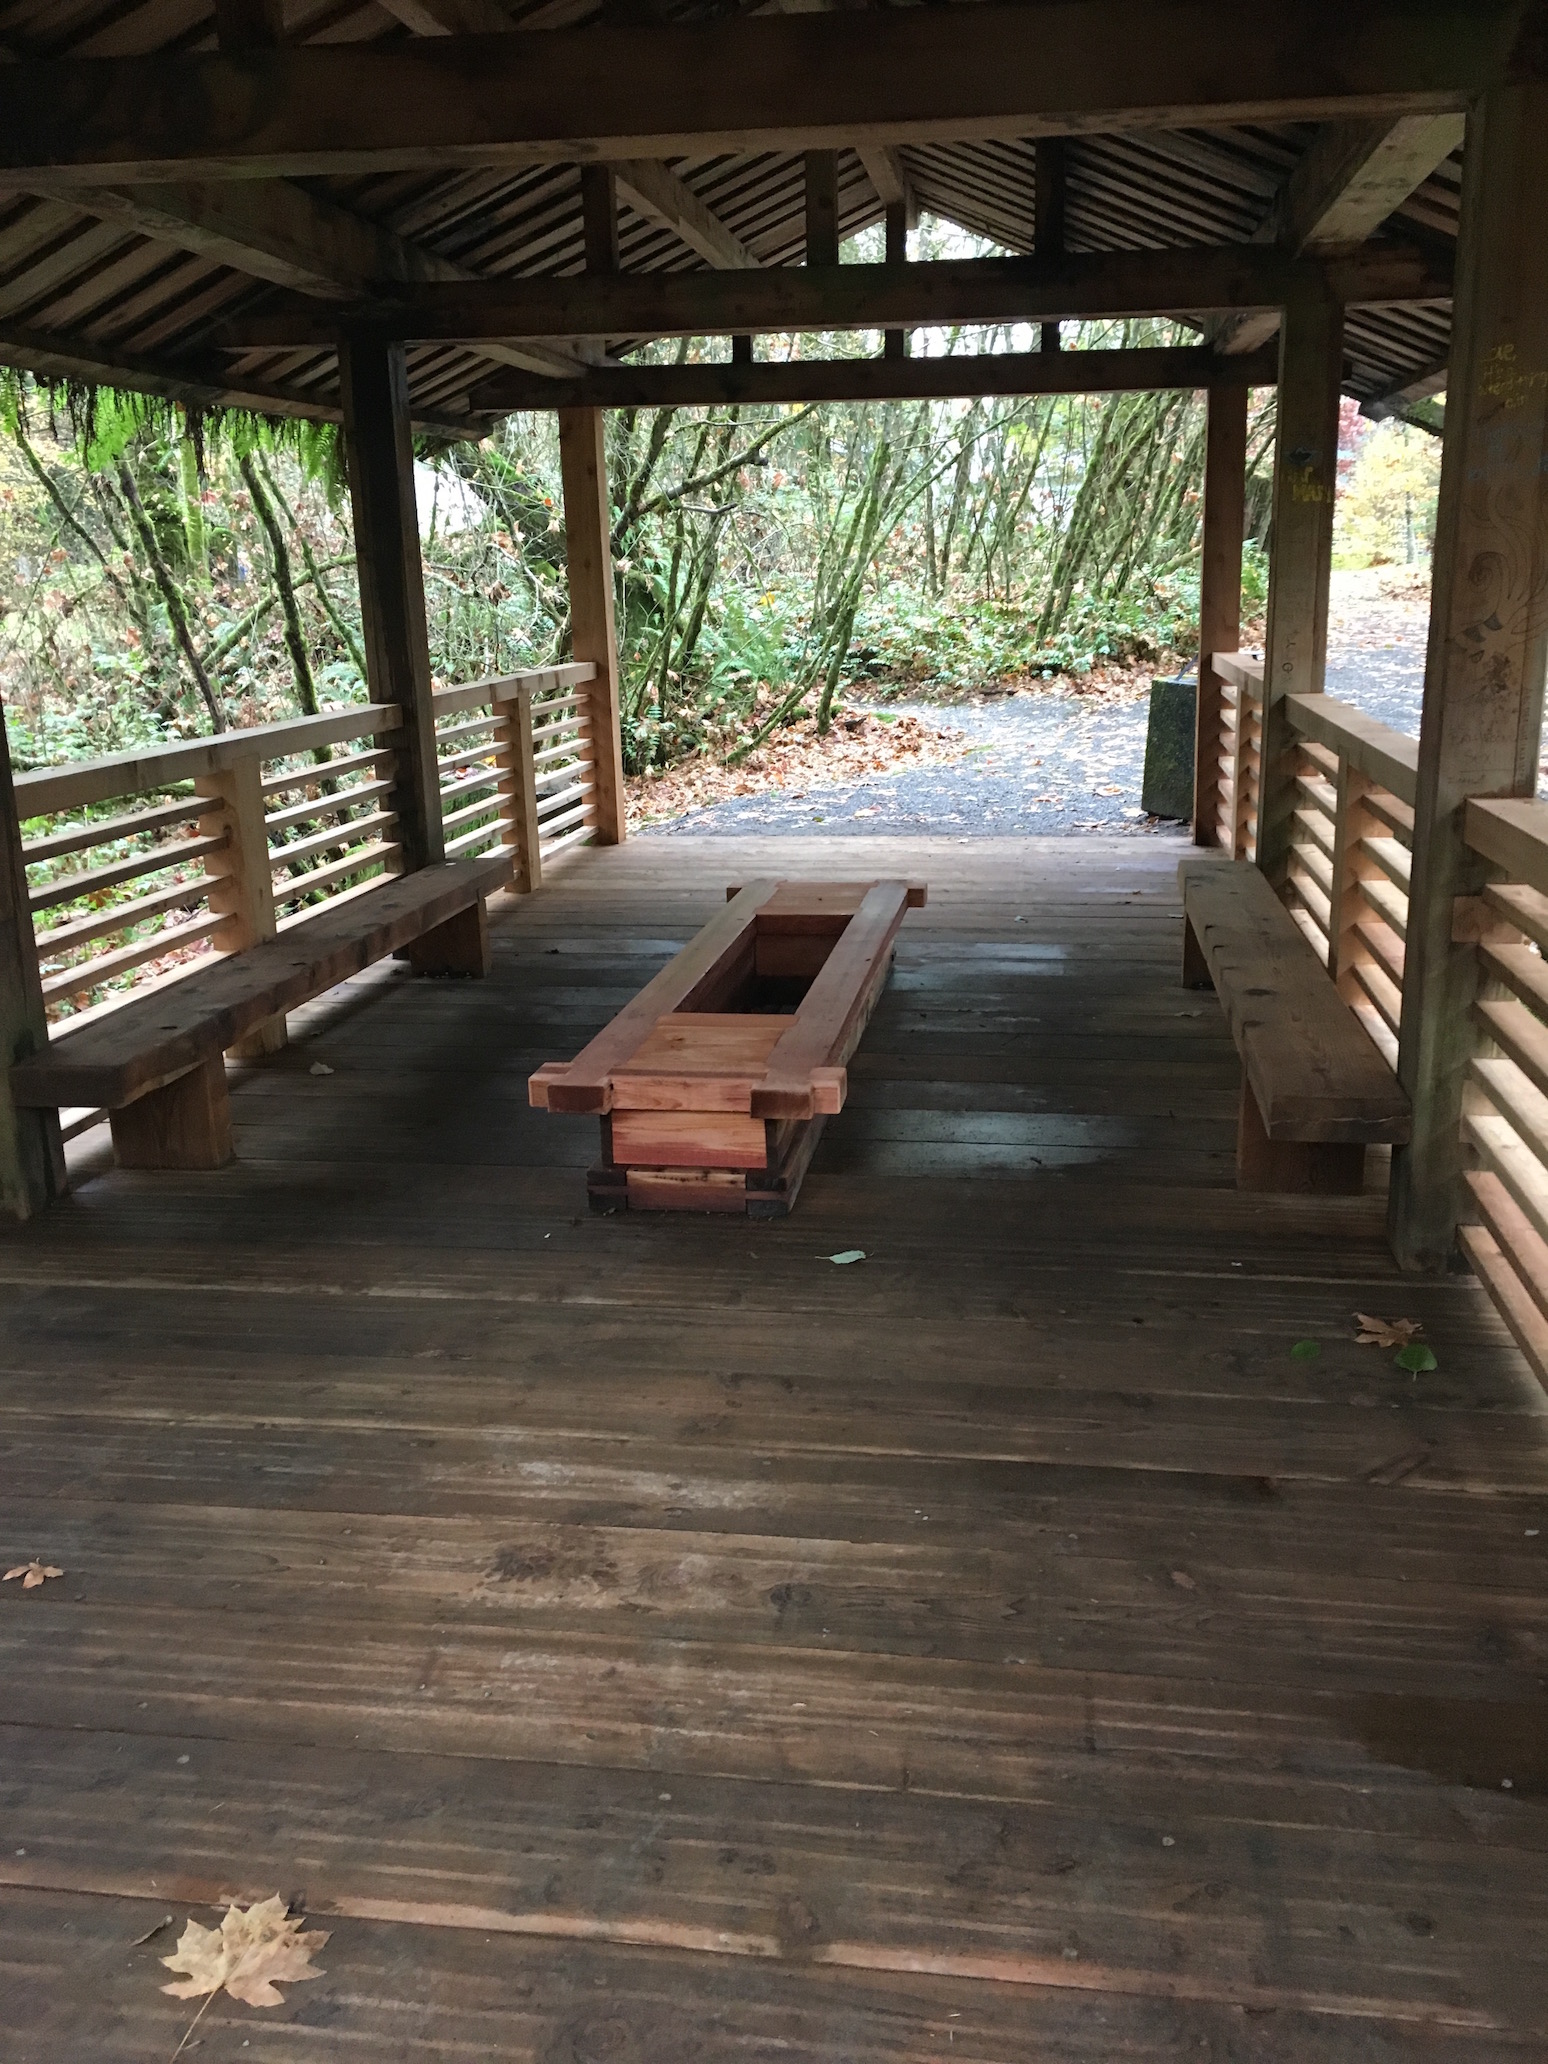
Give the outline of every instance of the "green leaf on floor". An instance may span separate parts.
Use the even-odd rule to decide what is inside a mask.
[[[1394,1360],[1398,1366],[1415,1374],[1433,1371],[1438,1368],[1438,1361],[1430,1347],[1418,1342],[1411,1342],[1396,1353]]]
[[[838,1252],[826,1257],[832,1263],[838,1265],[846,1265],[860,1262],[866,1259],[865,1250],[853,1249]]]
[[[1320,1354],[1320,1343],[1314,1339],[1304,1339],[1295,1343],[1290,1350],[1291,1358],[1300,1361],[1310,1361],[1318,1358]]]

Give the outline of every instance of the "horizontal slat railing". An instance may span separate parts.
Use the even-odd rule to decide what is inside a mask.
[[[402,863],[393,798],[397,707],[367,704],[186,743],[23,773],[15,783],[45,1007],[58,1030],[111,1008],[211,955],[243,950],[398,871]],[[518,887],[536,887],[545,858],[595,835],[594,795],[583,691],[595,667],[577,663],[436,690],[434,705],[444,832],[449,857],[509,851]],[[269,1049],[284,1036],[278,1025],[255,1040]]]
[[[1418,743],[1332,696],[1290,695],[1284,704],[1297,749],[1289,860],[1284,888],[1286,906],[1372,1040],[1393,1068],[1397,1067]],[[1212,665],[1227,685],[1244,742],[1235,789],[1227,801],[1226,740],[1222,741],[1221,819],[1219,841],[1239,857],[1255,858],[1263,677],[1262,660],[1247,654],[1216,654]]]
[[[1261,758],[1263,677],[1261,659],[1245,653],[1214,654],[1212,663],[1221,683],[1221,726],[1217,746],[1218,770],[1216,844],[1236,859],[1256,857],[1258,789]]]
[[[1477,907],[1458,913],[1462,938],[1477,938],[1479,984],[1474,1013],[1476,1044],[1464,1097],[1463,1135],[1476,1161],[1465,1177],[1478,1221],[1459,1230],[1464,1251],[1540,1379],[1548,1385],[1548,959],[1548,804],[1529,799],[1471,798],[1464,809],[1464,839],[1497,873]]]

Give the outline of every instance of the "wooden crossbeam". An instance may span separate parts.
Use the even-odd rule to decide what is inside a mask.
[[[1297,260],[1269,246],[1251,246],[944,261],[899,266],[847,265],[730,272],[621,274],[611,277],[511,278],[406,289],[396,301],[359,307],[350,319],[392,335],[424,341],[750,334],[1157,315],[1206,309],[1277,308],[1298,293],[1314,289],[1340,302],[1394,302],[1445,298],[1451,288],[1445,260],[1406,247],[1373,245],[1358,251]],[[338,334],[339,315],[300,298],[225,325],[218,341],[232,349],[326,347]]]
[[[414,37],[381,46],[315,44],[244,52],[28,62],[0,69],[0,172],[9,186],[59,174],[85,184],[175,178],[332,175],[605,157],[614,160],[1033,136],[1070,132],[1455,112],[1497,79],[1537,71],[1536,0],[1429,0],[1418,23],[1402,0],[1185,0],[1158,11],[1150,0],[1068,0],[1056,7],[901,8],[733,18],[690,25],[602,25],[521,35]]]
[[[648,158],[622,161],[609,168],[618,190],[636,212],[668,228],[711,265],[734,268],[755,265],[761,262],[668,166]],[[499,0],[381,0],[389,12],[417,35],[438,37],[454,34],[504,34],[528,25],[514,21]],[[599,170],[594,163],[584,169]]]
[[[56,181],[36,181],[30,190],[144,235],[312,297],[347,302],[400,285],[466,281],[476,276],[401,236],[287,180],[257,182],[182,182],[118,188],[77,189]],[[553,345],[494,345],[488,355],[530,373],[573,378],[578,361],[575,353]]]
[[[622,366],[591,369],[574,383],[498,375],[474,390],[473,412],[507,413],[554,407],[631,408],[964,398],[991,395],[1111,393],[1275,384],[1278,376],[1277,352],[1222,357],[1202,347],[1031,353],[966,353],[926,358],[867,358],[751,363]]]
[[[238,407],[268,415],[338,422],[339,406],[292,393],[282,385],[228,371],[220,361],[149,358],[96,338],[42,330],[9,322],[0,326],[0,363],[30,372],[42,380],[71,380],[157,396],[197,408]],[[487,424],[463,419],[451,410],[415,411],[415,429],[455,440],[484,434]]]
[[[1367,239],[1462,143],[1466,116],[1455,112],[1326,125],[1293,172],[1282,195],[1279,241],[1295,253]]]
[[[1260,227],[1259,238],[1297,255],[1365,240],[1461,145],[1466,117],[1457,112],[1334,122],[1323,126],[1289,176]],[[1221,352],[1254,351],[1278,330],[1278,312],[1267,311],[1230,318],[1213,338]]]
[[[761,261],[670,168],[656,161],[639,159],[619,162],[612,167],[619,191],[637,212],[665,226],[712,266],[729,269],[756,268]]]

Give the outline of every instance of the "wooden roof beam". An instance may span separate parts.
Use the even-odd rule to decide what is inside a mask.
[[[0,69],[0,182],[62,177],[76,183],[327,175],[606,158],[615,160],[1037,136],[1043,134],[1457,112],[1497,79],[1536,72],[1539,0],[1428,0],[1422,11],[1396,0],[1182,0],[1159,12],[1149,0],[1065,0],[1057,7],[899,8],[721,19],[692,25],[605,25],[518,35],[417,37],[374,45],[308,45],[246,52],[27,62]]]
[[[619,192],[636,212],[668,228],[713,267],[732,270],[758,267],[761,261],[670,168],[656,160],[635,159],[615,162],[612,167]]]
[[[1274,352],[1224,358],[1198,346],[1040,353],[964,353],[924,358],[869,358],[600,367],[562,385],[512,374],[498,376],[473,390],[472,412],[502,414],[553,407],[640,408],[968,398],[990,395],[1073,394],[1205,389],[1220,385],[1273,385],[1278,375]]]
[[[647,158],[622,161],[611,166],[618,188],[636,212],[670,230],[712,266],[733,268],[756,265],[760,262],[667,165]],[[498,34],[515,32],[519,26],[498,0],[381,0],[387,11],[417,35],[437,37],[455,34]]]
[[[1260,236],[1297,255],[1367,240],[1462,143],[1466,118],[1460,111],[1384,119],[1334,122],[1324,126],[1290,175],[1261,226]],[[1214,342],[1224,352],[1257,350],[1279,328],[1277,311],[1230,319],[1219,327]]]
[[[1296,254],[1369,238],[1463,142],[1466,116],[1460,112],[1326,124],[1290,176],[1277,206],[1279,243]]]
[[[339,421],[340,408],[289,392],[281,386],[244,375],[234,375],[217,360],[183,363],[149,358],[93,338],[0,323],[0,363],[30,372],[42,380],[70,380],[156,396],[197,408],[242,407],[265,415]],[[417,429],[454,438],[480,437],[488,424],[454,415],[429,412],[415,417]]]
[[[1189,310],[1280,308],[1292,295],[1313,290],[1345,303],[1443,299],[1450,291],[1449,269],[1433,253],[1385,245],[1297,260],[1269,245],[1062,255],[1052,259],[992,258],[895,265],[792,267],[731,272],[622,273],[609,277],[502,278],[404,289],[394,300],[360,305],[345,314],[297,297],[226,325],[216,341],[231,349],[329,347],[345,326],[361,325],[416,341],[478,343],[488,340],[751,334],[1166,315]]]
[[[1444,431],[1445,406],[1434,398],[1446,390],[1450,376],[1449,360],[1443,360],[1362,403],[1361,414],[1374,421],[1396,418],[1437,436]]]
[[[126,230],[208,258],[258,279],[315,297],[348,302],[398,286],[472,280],[477,276],[391,231],[284,180],[257,182],[184,183],[79,190],[49,182],[35,182],[32,191],[122,226]],[[500,346],[489,354],[526,371],[573,379],[578,354],[548,345]]]
[[[884,143],[858,147],[857,154],[883,207],[902,206],[907,209],[911,226],[917,218],[917,204],[906,167],[898,150]]]

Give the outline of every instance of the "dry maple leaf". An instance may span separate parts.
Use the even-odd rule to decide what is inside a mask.
[[[1373,1344],[1386,1348],[1400,1348],[1423,1335],[1423,1322],[1406,1318],[1386,1319],[1355,1313],[1357,1329],[1356,1344]]]
[[[329,1941],[328,1931],[304,1933],[305,1917],[291,1915],[285,1901],[277,1895],[244,1910],[232,1904],[218,1929],[206,1929],[190,1918],[173,1954],[160,1959],[167,1968],[187,1974],[181,1982],[164,1985],[162,1991],[184,1999],[208,1995],[178,2049],[182,2050],[202,2014],[221,1990],[257,2008],[284,2004],[277,1983],[306,1981],[324,1974],[311,1966],[311,1957]]]
[[[38,1588],[47,1580],[62,1577],[65,1572],[57,1566],[45,1565],[35,1558],[28,1562],[8,1569],[0,1581],[11,1581],[18,1578],[22,1579],[24,1589]]]

